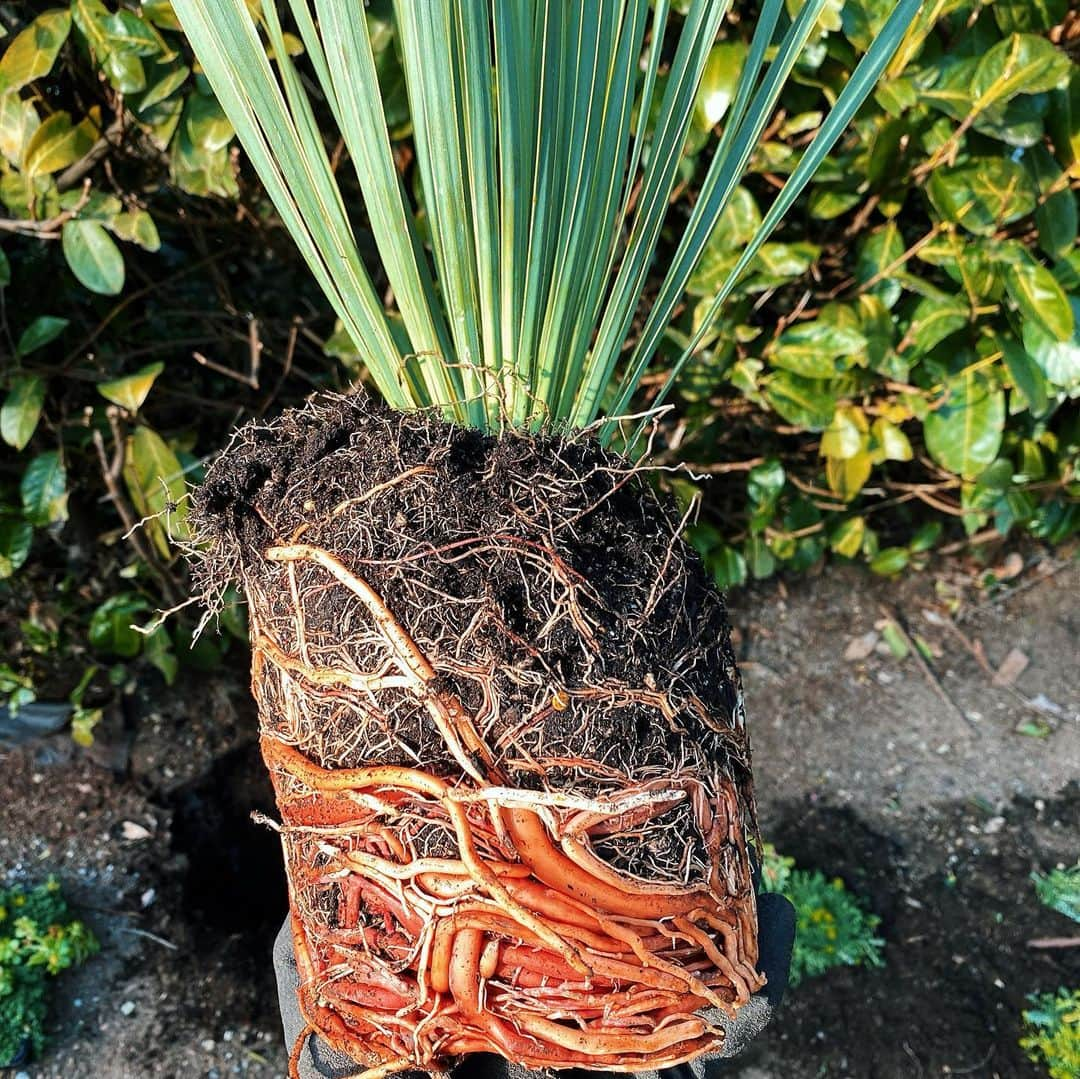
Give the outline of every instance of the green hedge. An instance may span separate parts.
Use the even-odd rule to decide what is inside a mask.
[[[897,573],[943,542],[1018,529],[1059,544],[1080,526],[1075,473],[1080,437],[1080,255],[1076,247],[1080,144],[1080,78],[1073,58],[1080,26],[1065,0],[929,0],[875,95],[785,225],[765,249],[684,377],[674,412],[663,420],[669,455],[712,479],[672,479],[680,498],[705,497],[693,536],[722,584],[808,568],[825,556],[864,559],[879,573]],[[0,2],[0,274],[1,436],[7,445],[0,474],[0,590],[21,616],[0,689],[22,701],[40,689],[39,658],[64,649],[84,655],[77,701],[86,738],[94,720],[93,695],[113,666],[143,656],[172,679],[178,660],[213,664],[229,644],[208,642],[189,654],[184,619],[144,639],[126,627],[185,595],[177,548],[185,540],[184,491],[236,421],[361,374],[359,360],[332,322],[231,140],[232,131],[196,70],[167,1],[72,0],[70,5]],[[833,0],[736,197],[719,226],[658,362],[677,355],[727,269],[890,9],[890,0]],[[743,2],[714,48],[671,216],[688,214],[746,49],[755,4]],[[367,9],[379,29],[378,67],[393,119],[404,183],[415,192],[409,124],[386,0]],[[45,590],[54,609],[48,618],[27,613]]]

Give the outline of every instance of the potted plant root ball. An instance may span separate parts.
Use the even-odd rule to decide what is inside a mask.
[[[755,826],[747,734],[723,601],[680,536],[682,516],[647,483],[647,463],[634,465],[642,430],[626,419],[676,309],[825,4],[766,1],[746,36],[746,59],[712,143],[697,202],[677,223],[666,219],[708,64],[728,3],[691,0],[684,16],[653,0],[542,4],[524,0],[400,0],[378,15],[352,0],[251,4],[244,0],[174,0],[199,62],[275,206],[364,362],[371,393],[320,396],[271,422],[245,426],[210,471],[191,514],[202,543],[197,582],[209,601],[236,580],[247,596],[263,755],[275,785],[287,871],[299,1001],[306,1028],[377,1076],[407,1069],[444,1071],[464,1055],[485,1050],[532,1068],[654,1069],[725,1050],[726,1024],[763,984],[749,853]],[[900,0],[710,303],[700,306],[693,339],[665,344],[666,377],[649,379],[647,403],[654,415],[685,363],[698,354],[725,299],[873,87],[919,5]],[[393,33],[401,83],[389,126],[371,37]]]
[[[361,395],[320,397],[269,424],[242,429],[198,492],[194,515],[207,548],[199,566],[208,596],[238,578],[247,597],[263,752],[277,791],[305,1018],[330,1043],[373,1066],[404,1060],[429,1066],[469,1051],[492,1050],[533,1066],[585,1064],[633,1071],[689,1059],[724,1036],[695,1013],[710,1006],[732,1014],[760,987],[746,837],[754,828],[747,740],[724,603],[679,533],[681,519],[626,461],[603,451],[594,440],[508,433],[498,437],[450,424],[430,412],[402,414]]]

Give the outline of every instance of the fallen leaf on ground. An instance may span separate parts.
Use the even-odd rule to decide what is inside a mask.
[[[862,635],[851,639],[846,646],[843,657],[847,661],[857,661],[865,659],[871,655],[878,640],[878,632],[870,631]]]

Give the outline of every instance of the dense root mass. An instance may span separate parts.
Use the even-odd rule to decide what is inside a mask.
[[[245,427],[209,473],[192,515],[207,546],[195,570],[208,598],[236,579],[247,594],[263,752],[275,783],[289,880],[301,1006],[311,1029],[379,1074],[408,1069],[441,1070],[464,1052],[492,1051],[534,1067],[592,1066],[631,1072],[685,1061],[723,1045],[719,1013],[733,1014],[761,984],[745,836],[754,829],[748,747],[724,604],[679,536],[679,516],[653,494],[638,471],[585,437],[486,436],[423,414],[396,414],[360,395],[323,397],[266,425]]]

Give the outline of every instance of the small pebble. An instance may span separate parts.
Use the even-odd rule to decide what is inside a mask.
[[[988,835],[996,834],[1002,831],[1005,824],[1005,818],[1002,816],[993,816],[987,820],[983,827],[983,832]]]
[[[136,1009],[135,1002],[128,1000],[123,1002],[120,1008],[120,1012],[125,1016],[129,1016],[133,1015]]]

